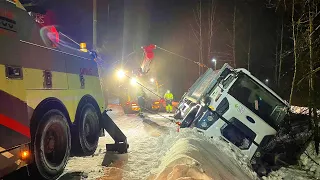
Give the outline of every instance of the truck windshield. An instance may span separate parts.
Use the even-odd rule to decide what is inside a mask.
[[[282,121],[286,112],[286,105],[259,84],[248,76],[244,74],[240,74],[238,78],[234,84],[233,84],[228,93],[257,115],[271,126],[277,130],[277,127]]]

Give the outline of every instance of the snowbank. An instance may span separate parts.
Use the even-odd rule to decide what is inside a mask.
[[[303,107],[295,106],[291,106],[290,108],[293,113],[300,114],[308,114],[308,107]]]
[[[307,173],[318,179],[320,179],[320,166],[317,164],[320,164],[320,156],[317,155],[315,151],[314,142],[311,142],[304,154],[301,155],[300,159],[300,163],[301,169],[305,170],[310,173]]]
[[[110,115],[128,138],[130,146],[129,151],[126,158],[117,160],[108,167],[102,166],[106,151],[105,146],[106,143],[112,143],[108,137],[104,137],[100,139],[98,148],[93,157],[72,157],[67,165],[66,170],[68,172],[78,171],[88,173],[88,179],[111,180],[118,180],[122,179],[127,180],[169,180],[178,179],[182,180],[187,179],[216,179],[238,179],[242,180],[251,179],[258,179],[257,175],[251,169],[247,158],[229,144],[217,138],[211,139],[198,132],[194,129],[181,129],[180,132],[176,132],[176,126],[167,119],[153,115],[149,115],[149,119],[141,119],[134,115],[123,115],[120,106],[111,105],[114,111],[108,113]],[[317,165],[304,155],[302,155],[301,160],[300,167],[283,168],[277,171],[271,173],[268,177],[263,178],[267,180],[290,179],[310,179],[314,176],[319,178],[320,170]],[[314,158],[317,162],[320,162],[320,157],[316,156],[311,147],[308,147],[308,154]]]
[[[302,114],[308,114],[309,112],[309,108],[307,107],[291,106],[290,108],[293,113]],[[317,113],[320,114],[320,110],[318,110]]]
[[[297,169],[299,168],[293,167],[291,168],[281,168],[280,170],[276,171],[270,173],[268,177],[264,177],[261,179],[268,180],[307,180],[316,179],[312,177],[313,176],[309,174],[305,171]]]
[[[201,134],[194,129],[182,129],[179,133],[172,131],[167,135],[159,139],[158,144],[163,145],[159,153],[161,157],[159,167],[152,172],[153,174],[148,179],[160,180],[164,179],[168,180],[179,179],[237,179],[241,180],[250,179],[258,179],[255,172],[252,171],[247,165],[246,158],[240,152],[232,151],[230,146],[226,143],[218,139],[210,139]]]

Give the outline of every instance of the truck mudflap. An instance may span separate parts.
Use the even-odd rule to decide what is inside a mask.
[[[102,126],[108,133],[113,139],[116,142],[113,144],[106,144],[106,147],[107,151],[117,152],[121,154],[127,153],[127,149],[129,148],[129,144],[127,142],[127,138],[124,134],[119,128],[107,114],[107,111],[105,110],[102,115]]]

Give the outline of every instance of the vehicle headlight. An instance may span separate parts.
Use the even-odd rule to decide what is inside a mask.
[[[259,157],[257,158],[261,157],[261,154],[258,150],[255,154],[255,157]]]
[[[253,159],[255,158],[251,159],[251,164],[256,164],[257,163],[255,159]]]
[[[207,119],[209,121],[213,121],[213,117],[212,116],[208,116]]]
[[[208,126],[206,122],[205,121],[201,123],[202,128],[203,127],[207,127]]]

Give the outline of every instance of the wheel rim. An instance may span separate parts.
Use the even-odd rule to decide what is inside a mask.
[[[84,135],[87,142],[90,146],[92,146],[96,144],[97,140],[97,138],[96,138],[99,131],[97,118],[93,115],[90,114],[86,114],[85,118],[84,127]]]
[[[45,160],[47,165],[53,167],[61,166],[60,165],[63,161],[65,157],[67,146],[67,138],[64,131],[62,126],[59,124],[53,124],[48,127],[48,128],[41,142],[41,147],[43,147],[43,151],[44,159]]]

